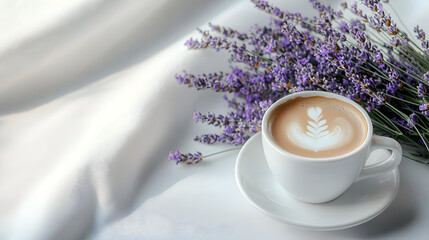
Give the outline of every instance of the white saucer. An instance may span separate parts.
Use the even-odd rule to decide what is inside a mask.
[[[395,197],[399,187],[399,171],[396,169],[388,173],[359,181],[353,184],[343,195],[327,203],[317,204],[304,203],[293,198],[287,194],[275,180],[270,171],[266,162],[263,152],[261,134],[259,133],[248,140],[242,148],[238,156],[236,164],[236,179],[241,192],[258,208],[267,215],[282,222],[302,228],[316,230],[333,230],[346,228],[358,225],[372,219],[385,210]],[[377,160],[386,159],[388,152],[382,149],[371,154],[369,162],[376,162]]]

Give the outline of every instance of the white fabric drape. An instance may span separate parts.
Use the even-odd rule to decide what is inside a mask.
[[[2,114],[0,120],[0,235],[15,239],[76,239],[86,236],[95,226],[103,224],[128,209],[139,188],[139,179],[154,162],[150,160],[167,161],[168,149],[158,150],[178,122],[183,121],[184,115],[179,112],[175,103],[187,104],[193,98],[178,88],[173,75],[186,66],[184,36],[226,7],[226,2],[214,3],[191,1],[60,1],[46,1],[39,2],[2,2],[1,14],[2,36],[0,43],[0,110]]]

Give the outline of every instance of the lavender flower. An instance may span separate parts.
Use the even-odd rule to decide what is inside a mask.
[[[424,84],[420,83],[419,83],[417,87],[418,95],[418,96],[421,100],[425,95],[426,91],[426,88]]]
[[[413,128],[416,124],[418,120],[418,117],[416,113],[412,113],[409,117],[409,122],[408,120],[407,127],[409,128]]]
[[[203,160],[202,155],[199,151],[193,154],[189,153],[185,154],[183,154],[178,151],[174,152],[170,152],[169,157],[170,160],[174,160],[176,161],[176,165],[180,163],[180,162],[184,162],[188,164],[197,163]]]
[[[194,112],[194,121],[218,127],[220,132],[198,135],[193,139],[207,144],[222,143],[241,145],[255,133],[259,132],[263,114],[270,105],[280,98],[291,93],[308,90],[327,91],[340,94],[358,103],[367,110],[373,121],[375,131],[380,134],[395,137],[400,141],[413,145],[429,155],[428,141],[429,109],[427,87],[429,87],[429,42],[425,37],[425,32],[417,26],[414,31],[420,44],[416,44],[400,29],[379,0],[361,0],[362,5],[371,11],[367,14],[355,3],[350,6],[342,4],[342,9],[355,15],[357,19],[345,20],[342,12],[314,0],[310,0],[311,5],[318,11],[318,16],[311,18],[304,17],[299,13],[293,13],[281,10],[265,1],[251,0],[257,8],[271,15],[271,22],[266,26],[254,25],[246,34],[227,27],[209,24],[210,30],[199,30],[201,39],[190,38],[185,44],[190,49],[212,49],[229,52],[230,56],[231,71],[227,73],[192,74],[185,71],[176,77],[178,83],[200,90],[209,90],[225,93],[223,99],[227,102],[230,112],[222,114]],[[178,162],[197,163],[203,159],[202,153],[184,154],[176,152],[170,154],[170,158]]]

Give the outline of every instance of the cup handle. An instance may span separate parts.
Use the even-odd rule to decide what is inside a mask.
[[[374,135],[372,138],[370,150],[371,152],[377,149],[387,149],[392,151],[391,155],[385,160],[378,163],[367,166],[364,167],[356,180],[357,181],[376,175],[387,172],[391,171],[397,167],[401,161],[402,157],[402,149],[400,144],[395,140],[391,138],[380,136]]]

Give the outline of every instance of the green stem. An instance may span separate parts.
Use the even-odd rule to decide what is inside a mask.
[[[382,123],[379,122],[373,118],[372,119],[372,123],[378,128],[382,129],[387,133],[391,135],[393,135],[398,136],[398,134],[392,129],[388,127]]]
[[[379,116],[385,120],[385,122],[392,126],[398,133],[399,131],[399,134],[402,134],[402,131],[394,124],[392,120],[387,117],[377,109],[376,109],[373,111],[379,115]]]
[[[384,37],[385,36],[388,41],[386,42],[391,42],[389,41],[393,38],[391,37],[390,36],[386,34],[385,30],[382,30],[381,33]],[[406,39],[402,38],[399,34],[395,36],[397,37],[397,38],[402,41]],[[415,45],[415,43],[411,40],[407,38],[407,41]],[[415,55],[419,58],[423,58],[420,54]],[[426,62],[425,59],[423,59],[424,61],[422,62]],[[424,51],[422,50],[421,50],[422,52]],[[407,53],[402,53],[405,54]],[[404,60],[406,60],[405,58]]]
[[[410,60],[414,60],[416,62],[414,63],[413,63],[409,61],[405,58],[403,58],[405,61],[406,59],[409,64],[417,64],[423,74],[425,71],[425,69],[429,67],[429,63],[424,59],[422,55],[416,52],[415,51],[415,50],[408,45],[407,44],[408,49],[405,49],[404,45],[397,49],[404,49],[399,52],[407,56]],[[423,64],[424,64],[424,66],[420,65]],[[410,58],[413,57],[414,59]]]
[[[202,158],[206,158],[217,155],[223,153],[227,152],[241,149],[241,147],[235,147],[233,148],[228,149],[221,151],[217,152],[203,156],[202,157]]]
[[[397,100],[407,103],[411,104],[415,106],[420,106],[421,104],[408,101],[409,100],[402,99],[392,95],[389,94],[385,94],[388,96]]]
[[[413,126],[414,128],[423,142],[425,146],[427,151],[429,152],[429,148],[426,142],[426,140],[421,134],[417,127],[414,125]]]
[[[390,82],[391,81],[390,78],[383,73],[377,68],[375,68],[377,72],[381,72],[382,75],[379,74],[365,67],[361,66],[358,66],[361,68],[377,76],[386,80]],[[371,63],[370,65],[372,65]]]
[[[424,148],[412,139],[406,135],[403,135],[401,136],[408,145],[411,145],[419,149],[423,149]]]
[[[414,155],[405,151],[403,151],[403,155],[408,158],[419,163],[429,166],[429,162],[426,162],[416,158],[415,157]]]
[[[384,76],[383,78],[390,82],[391,82],[391,79],[378,68],[376,66],[369,62],[368,65],[369,65],[373,68],[378,72]],[[407,82],[402,80],[403,79],[400,79],[401,83],[405,84],[406,86],[410,88],[410,90],[417,91],[417,88],[416,88]],[[376,73],[364,67],[361,66],[359,67],[363,68],[372,73]],[[376,76],[380,76],[380,77],[382,76],[378,75]]]
[[[386,47],[382,44],[381,43],[376,41],[372,39],[371,40],[371,41],[380,47],[380,51],[386,56],[390,56],[389,55],[385,50]],[[420,76],[424,71],[423,66],[421,66],[415,59],[413,60],[417,62],[416,63],[412,63],[411,61],[406,58],[401,58],[409,64],[412,65],[419,64],[420,72]],[[399,63],[399,61],[397,59],[393,58],[392,59]],[[399,48],[395,48],[395,50],[399,52],[400,51]],[[402,54],[407,55],[406,52],[402,52],[401,50]],[[400,57],[399,54],[400,53],[394,53],[399,57]],[[414,73],[416,72],[411,69],[409,70],[413,71]],[[408,58],[412,59],[409,57],[408,57]],[[417,75],[419,74],[418,72]]]
[[[274,61],[261,55],[257,53],[250,51],[246,49],[245,51],[248,53],[257,57],[270,63],[271,65],[273,62]]]
[[[418,81],[426,85],[427,86],[429,86],[429,83],[428,83],[421,78],[422,77],[417,77],[410,73],[408,73],[402,69],[389,62],[385,60],[383,60],[383,62],[392,67],[396,69],[397,70],[401,71],[402,73],[407,74],[411,77],[417,81]]]
[[[425,71],[424,69],[428,67],[429,67],[425,61],[421,59],[418,62],[417,58],[419,58],[418,54],[417,54],[413,51],[407,51],[402,47],[398,48],[396,48],[396,50],[404,55],[404,57],[402,57],[398,54],[401,59],[405,61],[412,66],[415,66],[415,69],[412,69],[408,68],[411,72],[412,70],[414,74],[418,75],[422,75]],[[426,66],[425,67],[420,64],[421,63],[426,64]],[[418,71],[420,72],[415,72]]]

